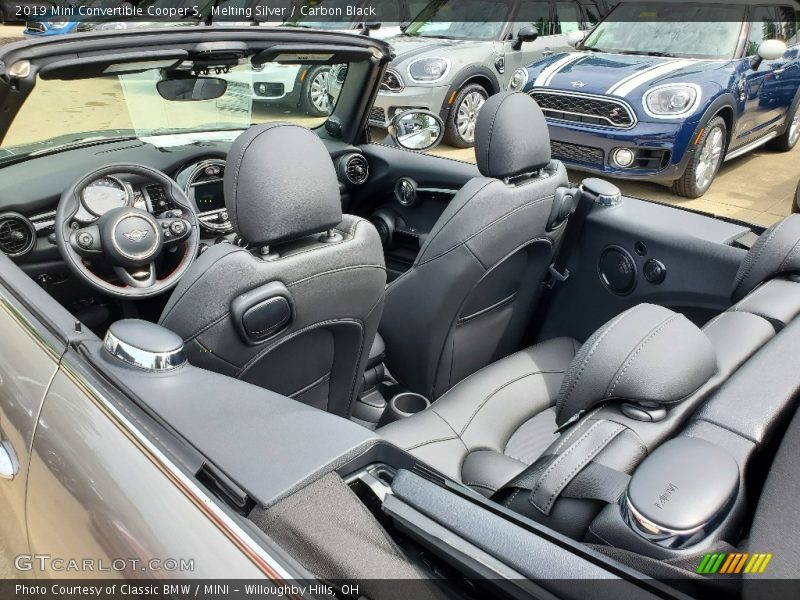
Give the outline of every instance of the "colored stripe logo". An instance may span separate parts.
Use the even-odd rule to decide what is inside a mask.
[[[773,553],[712,553],[710,554],[705,554],[696,571],[699,574],[738,574],[742,573],[751,574],[759,574],[764,573],[773,556]]]

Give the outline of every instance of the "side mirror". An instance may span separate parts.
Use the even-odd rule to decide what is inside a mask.
[[[533,26],[525,26],[520,29],[517,34],[517,37],[512,46],[514,50],[520,50],[524,42],[531,42],[536,40],[539,36],[539,32],[537,28]]]
[[[573,31],[568,34],[566,40],[568,45],[574,48],[576,47],[585,39],[586,35],[586,31]]]
[[[777,40],[766,40],[760,44],[757,51],[758,55],[754,57],[751,63],[751,69],[758,69],[763,60],[771,61],[780,59],[785,55],[788,49],[787,45],[783,41]]]
[[[159,95],[166,100],[175,101],[197,101],[215,99],[224,95],[227,90],[227,81],[220,78],[200,77],[202,78],[182,78],[166,79],[159,81],[156,85]]]
[[[381,29],[381,22],[364,22],[362,29],[361,34],[366,36],[370,36],[371,31]]]
[[[432,112],[421,110],[409,110],[396,115],[392,120],[388,129],[392,140],[399,146],[406,149],[421,152],[429,150],[437,146],[442,140],[444,136],[444,123],[440,117]]]

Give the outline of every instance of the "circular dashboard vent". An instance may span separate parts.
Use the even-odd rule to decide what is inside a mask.
[[[367,160],[362,154],[351,154],[342,161],[344,166],[343,173],[345,178],[351,185],[360,185],[364,183],[369,176],[369,165]]]
[[[36,238],[36,232],[33,225],[28,219],[21,215],[16,213],[4,213],[0,215],[0,251],[11,257],[16,257],[27,253],[33,248]]]

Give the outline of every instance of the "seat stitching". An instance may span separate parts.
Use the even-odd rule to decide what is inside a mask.
[[[483,488],[489,490],[493,492],[496,492],[498,488],[496,487],[481,483],[475,482],[462,482],[464,485]]]
[[[546,512],[549,508],[549,504],[557,493],[553,493],[545,504],[545,508],[540,507],[535,501],[534,497],[552,471],[576,449],[600,424],[607,421],[598,420],[578,439],[564,453],[557,457],[545,471],[539,479],[536,485],[531,492],[530,501],[534,506],[542,512]],[[612,436],[607,439],[604,439],[601,444],[597,446],[587,454],[587,456],[607,442]],[[624,426],[619,425],[614,430],[613,434],[616,435]],[[581,461],[578,468],[582,468],[591,457],[585,461]],[[576,471],[574,470],[570,472],[570,476]]]
[[[427,445],[434,443],[447,441],[459,439],[458,437],[440,437],[442,438],[437,438],[430,440],[425,441],[411,446],[406,447],[406,450],[410,451],[421,447]]]
[[[657,328],[648,335],[628,357],[619,375],[605,395],[605,399],[612,399],[614,391],[632,364],[648,343],[657,336],[661,332],[676,320],[681,315],[674,314],[661,323]]]
[[[564,484],[568,482],[576,473],[584,468],[586,464],[592,460],[594,453],[602,449],[626,427],[618,424],[618,427],[591,449],[575,468],[574,468],[561,480],[549,497],[544,510],[549,510],[552,506],[553,501],[558,497],[560,490]],[[536,505],[532,495],[530,501]]]
[[[452,246],[432,257],[423,261],[418,262],[415,266],[421,266],[431,262],[445,255],[463,245],[493,226],[520,211],[534,205],[549,201],[554,199],[555,195],[550,195],[526,203],[517,207],[511,211],[504,214],[489,223],[465,239]]]
[[[606,336],[612,331],[623,318],[637,310],[642,305],[636,305],[618,316],[615,320],[610,323],[607,328],[598,338],[594,343],[589,352],[582,362],[575,379],[571,382],[568,388],[562,396],[563,400],[557,408],[560,410],[566,402],[567,399],[575,389],[582,376],[589,361]]]
[[[530,372],[508,381],[488,394],[480,404],[473,412],[464,426],[459,435],[463,435],[480,410],[498,393],[512,384],[526,378],[538,375],[555,374],[563,374],[564,370],[539,370],[541,371]]]
[[[553,451],[553,455],[557,454],[567,441],[568,442],[580,429],[577,422],[572,430],[558,445]],[[593,410],[580,420],[586,422],[590,419],[601,410],[602,406],[599,406]]]
[[[738,292],[750,273],[758,262],[759,259],[770,242],[786,222],[787,221],[782,221],[777,224],[775,228],[763,244],[742,275],[737,284],[734,292]]]
[[[788,266],[788,264],[794,256],[800,249],[800,241],[798,241],[787,255],[783,262],[781,264],[777,270],[782,271]]]
[[[365,269],[376,269],[385,271],[385,267],[381,265],[371,264],[363,264],[359,265],[355,265],[333,269],[308,276],[287,284],[286,287],[292,287],[310,280],[324,276],[352,270]]]

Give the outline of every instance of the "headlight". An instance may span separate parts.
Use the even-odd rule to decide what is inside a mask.
[[[666,117],[671,118],[685,116],[691,113],[696,109],[699,102],[701,93],[699,87],[693,84],[670,84],[654,88],[644,96],[644,106],[649,115],[656,117]]]
[[[421,58],[411,63],[408,68],[408,73],[411,79],[418,82],[425,82],[429,83],[438,81],[444,78],[449,70],[450,66],[450,61],[446,58],[432,57],[430,58]]]
[[[95,29],[99,31],[114,30],[118,30],[127,29],[127,23],[123,22],[110,22],[104,23],[98,25]]]
[[[70,21],[56,21],[52,22],[47,22],[47,29],[59,30],[63,29],[70,25]]]
[[[389,69],[385,74],[381,86],[382,90],[393,92],[398,92],[404,90],[404,83],[399,73],[392,69]]]
[[[509,83],[508,90],[511,91],[518,91],[522,90],[527,83],[529,77],[527,68],[519,68],[513,73]]]

